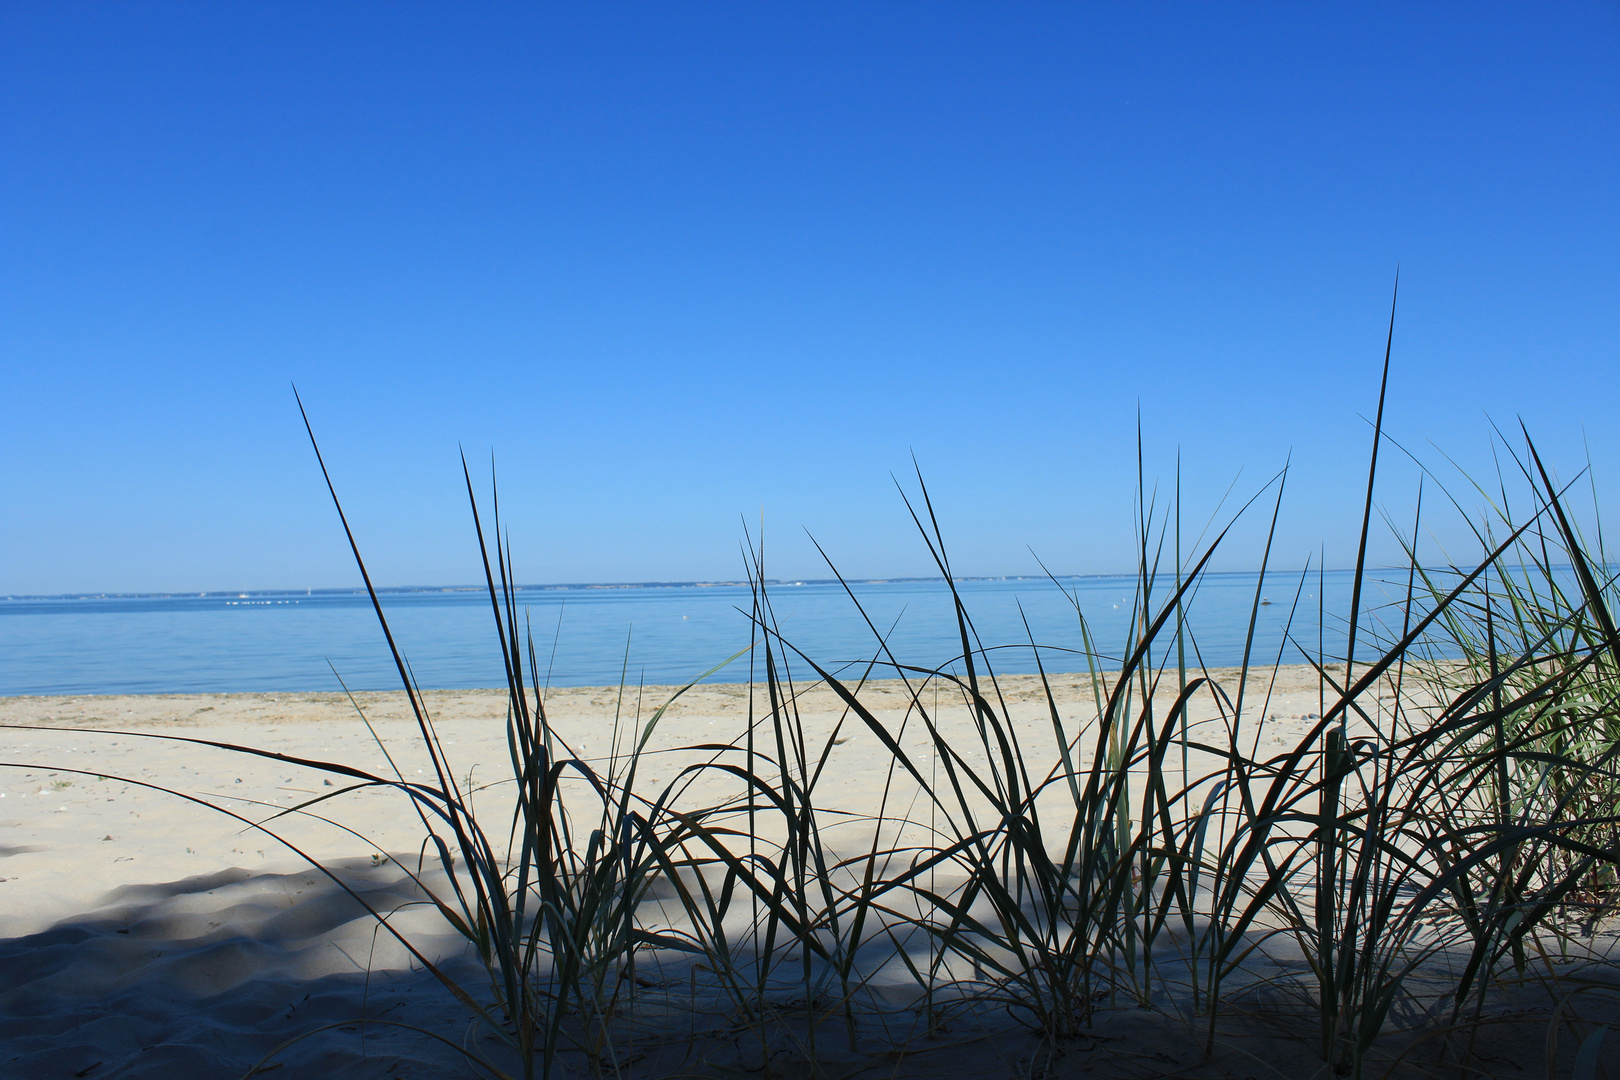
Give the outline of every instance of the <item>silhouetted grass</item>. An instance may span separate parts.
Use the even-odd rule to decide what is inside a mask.
[[[480,960],[488,986],[461,986],[371,911],[521,1063],[523,1076],[552,1075],[562,1052],[579,1052],[597,1075],[624,1075],[641,965],[685,962],[689,1007],[713,993],[756,1037],[764,1073],[785,1037],[813,1062],[836,1032],[853,1049],[861,1016],[894,1008],[872,990],[878,972],[905,972],[918,1022],[934,1032],[954,1013],[999,1006],[1055,1043],[1096,1025],[1099,1005],[1132,1003],[1181,1016],[1211,1051],[1257,987],[1310,1002],[1325,1068],[1353,1077],[1395,1068],[1424,1046],[1464,1074],[1493,986],[1528,977],[1539,953],[1568,947],[1616,902],[1620,639],[1602,541],[1589,545],[1529,436],[1510,460],[1530,505],[1510,508],[1506,475],[1477,530],[1481,556],[1440,571],[1420,560],[1413,522],[1404,594],[1364,611],[1367,548],[1382,420],[1381,392],[1344,657],[1330,657],[1293,630],[1310,572],[1286,578],[1294,609],[1276,652],[1256,637],[1287,469],[1231,518],[1269,499],[1270,523],[1235,692],[1228,692],[1200,663],[1191,604],[1228,530],[1183,556],[1179,477],[1174,504],[1164,509],[1138,490],[1136,610],[1129,635],[1108,658],[1076,603],[1078,650],[1048,648],[1030,638],[1047,719],[1034,727],[1015,721],[993,659],[955,585],[945,538],[923,481],[904,501],[951,597],[958,655],[940,667],[910,665],[848,590],[873,635],[869,660],[850,669],[804,653],[784,633],[774,614],[761,546],[749,546],[751,683],[747,723],[734,737],[684,748],[686,763],[659,792],[637,783],[650,739],[669,705],[616,718],[605,766],[576,755],[548,715],[535,643],[524,627],[495,503],[491,545],[463,462],[507,684],[508,781],[476,791],[459,782],[379,603],[371,596],[434,775],[427,783],[210,741],[207,745],[304,764],[348,782],[285,813],[313,814],[357,788],[384,786],[407,798],[422,826],[424,862],[408,873]],[[1269,689],[1257,704],[1249,683],[1287,662],[1314,665],[1324,706],[1307,731],[1272,754],[1262,749]],[[884,757],[888,775],[877,813],[861,819],[819,793],[842,734]],[[1088,670],[1096,707],[1082,723],[1060,704],[1046,671],[1052,656]],[[844,712],[831,733],[814,734],[798,706],[808,684],[828,688]],[[1555,1032],[1576,997],[1614,993],[1603,980],[1549,980]],[[903,720],[865,693],[873,675],[899,681]],[[1601,1032],[1580,1031],[1576,1076],[1595,1076]],[[1287,943],[1302,968],[1255,975],[1261,958]],[[1391,1017],[1403,1009],[1426,1018],[1390,1044]],[[1433,987],[1441,958],[1458,961],[1447,987]],[[1196,707],[1217,719],[1190,725]],[[497,1064],[467,1050],[493,1076]]]

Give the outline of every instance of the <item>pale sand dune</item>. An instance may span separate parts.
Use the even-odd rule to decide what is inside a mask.
[[[389,764],[346,698],[328,693],[0,698],[0,723],[35,728],[0,732],[0,1076],[239,1076],[279,1043],[332,1023],[379,1017],[492,1049],[452,999],[344,893],[273,839],[206,807],[134,783],[158,784],[257,819],[328,789],[321,773],[281,762],[103,729],[230,742],[387,773]],[[1309,1037],[1265,1038],[1258,1028],[1203,1065],[1186,1027],[1174,1019],[1119,1008],[1099,1022],[1098,1037],[1072,1046],[1052,1076],[1089,1065],[1117,1075],[1306,1075],[1315,1068]],[[397,864],[413,864],[422,829],[398,794],[377,790],[347,794],[326,806],[351,832],[289,816],[274,827],[386,911],[415,898]],[[833,1075],[1005,1075],[1030,1069],[1034,1042],[999,1019],[960,1020],[955,1034],[924,1038],[900,1012],[868,1026],[854,1051],[834,1032]],[[289,1076],[471,1076],[455,1053],[427,1036],[396,1027],[351,1027],[314,1035],[278,1056]],[[813,742],[826,742],[843,716],[817,796],[818,804],[862,815],[877,814],[891,763],[874,738],[825,687],[813,686],[795,700]],[[503,691],[434,691],[425,697],[457,774],[487,783],[508,775]],[[650,1051],[634,1075],[703,1074],[709,1066],[757,1068],[727,1017],[687,1003],[669,1014],[672,1035]],[[646,718],[671,690],[657,687],[625,695],[603,688],[553,689],[546,700],[555,728],[584,758],[611,754],[614,715]],[[1290,748],[1321,709],[1314,671],[1288,667],[1250,680],[1246,708],[1262,753]],[[649,745],[654,750],[737,739],[747,723],[749,686],[711,685],[693,689],[670,709]],[[1044,692],[1035,676],[1012,676],[999,684],[1039,775],[1057,761]],[[427,763],[401,693],[356,695],[400,768],[414,780]],[[430,909],[418,906],[402,918],[414,944],[476,987],[481,983],[463,944]],[[924,762],[927,751],[900,684],[879,681],[860,695]],[[1096,712],[1090,678],[1065,674],[1051,679],[1060,712],[1072,733]],[[966,711],[938,688],[945,733],[972,760],[975,737]],[[650,757],[639,790],[655,794],[693,754]],[[1206,697],[1193,712],[1194,731],[1219,744],[1226,738]],[[903,783],[887,811],[927,820]],[[499,786],[480,798],[497,821],[505,814]],[[1214,763],[1194,750],[1188,765],[1194,777]],[[859,819],[845,828],[852,843],[871,834]],[[1258,1038],[1267,1048],[1260,1061],[1241,1043]],[[1215,672],[1229,695],[1237,692],[1233,672]],[[761,688],[755,688],[756,715],[767,709]]]

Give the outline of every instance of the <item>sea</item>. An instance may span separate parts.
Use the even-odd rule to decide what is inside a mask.
[[[215,692],[396,690],[401,681],[368,595],[357,590],[0,598],[0,696]],[[523,586],[514,593],[525,642],[541,682],[553,685],[647,685],[746,681],[762,671],[752,592],[746,583]],[[834,673],[891,676],[890,663],[961,670],[963,649],[948,584],[939,579],[768,582],[764,591],[776,633],[773,649],[796,679],[812,673],[807,658]],[[977,664],[999,673],[1066,672],[1118,668],[1144,607],[1135,575],[1118,576],[973,578],[954,582],[971,622]],[[1352,572],[1207,573],[1181,604],[1186,662],[1213,667],[1253,664],[1304,663],[1309,655],[1343,656]],[[383,589],[379,604],[419,686],[426,688],[503,687],[505,675],[490,596],[476,587]],[[1393,571],[1365,586],[1363,625],[1398,630],[1406,575]],[[1171,599],[1174,583],[1162,576],[1147,599],[1151,618]],[[1151,659],[1174,662],[1174,614]]]

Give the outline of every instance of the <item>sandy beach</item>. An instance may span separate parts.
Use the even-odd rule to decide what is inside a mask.
[[[287,1040],[308,1036],[275,1056],[288,1075],[405,1076],[477,1075],[450,1046],[470,1039],[500,1057],[452,999],[331,880],[251,824],[330,789],[330,777],[286,762],[146,736],[161,735],[240,744],[387,773],[390,761],[412,779],[431,771],[402,693],[357,693],[381,746],[343,695],[322,693],[0,698],[0,789],[0,1074],[22,1077],[240,1076]],[[1037,1068],[1035,1038],[1000,1014],[961,1020],[954,1034],[890,1031],[908,1004],[896,999],[894,1013],[862,1043],[819,1055],[827,1075],[1056,1075],[1305,1076],[1319,1067],[1309,1035],[1281,1021],[1297,1001],[1229,1038],[1207,1061],[1181,1018],[1124,1007],[1103,1009],[1094,1032]],[[417,862],[423,830],[397,792],[372,788],[321,805],[326,821],[294,814],[272,827],[383,910],[403,909],[399,924],[425,955],[481,985],[469,948],[430,907],[407,907],[418,896],[399,868]],[[818,684],[802,689],[795,702],[812,742],[828,748],[817,805],[851,813],[850,836],[870,837],[869,817],[904,812],[897,838],[926,818],[914,800],[898,805],[891,758],[830,690]],[[695,687],[670,708],[653,735],[638,790],[655,797],[696,754],[676,748],[741,739],[753,693],[755,715],[766,711],[760,687],[715,684]],[[424,696],[449,760],[473,786],[508,778],[504,691],[430,691]],[[546,703],[556,731],[583,758],[601,763],[612,753],[615,715],[635,730],[674,689],[653,687],[623,694],[612,688],[554,688]],[[717,1075],[751,1066],[726,1016],[672,1014],[676,1030],[642,1050],[638,1075]],[[1246,715],[1265,718],[1246,739],[1281,752],[1315,721],[1321,705],[1314,671],[1287,668],[1250,675]],[[1031,755],[1032,774],[1057,764],[1047,699],[1037,676],[1011,676],[998,684]],[[907,745],[922,746],[902,685],[877,681],[860,692],[879,720]],[[1095,715],[1094,686],[1085,675],[1052,676],[1053,699],[1072,734]],[[952,743],[978,753],[968,710],[940,707]],[[499,785],[479,794],[479,810],[500,821],[503,795]],[[1218,723],[1207,700],[1190,717],[1194,740]],[[1214,763],[1194,750],[1187,766],[1195,775]],[[1211,673],[1234,698],[1235,672]],[[682,797],[710,797],[699,785]]]
[[[254,817],[320,793],[324,778],[284,765],[209,748],[99,732],[122,731],[242,744],[283,754],[335,761],[386,774],[389,763],[347,697],[339,693],[256,693],[0,698],[0,724],[66,730],[0,732],[7,767],[0,777],[0,817],[7,834],[6,902],[0,912],[0,937],[35,933],[67,913],[87,910],[106,890],[232,870],[297,872],[303,861],[205,807],[126,783],[131,780],[166,786]],[[844,718],[820,804],[862,815],[875,812],[890,770],[884,756],[830,690],[813,683],[795,699],[809,731],[826,735]],[[424,699],[455,768],[480,780],[504,779],[510,772],[504,729],[505,690],[427,691]],[[687,691],[667,712],[648,747],[656,753],[637,787],[651,793],[676,769],[676,747],[739,738],[747,722],[750,686],[708,683]],[[678,688],[655,686],[621,693],[612,687],[557,688],[547,692],[547,710],[557,730],[582,759],[605,764],[616,713],[630,725],[644,720]],[[1268,698],[1262,743],[1282,748],[1304,731],[1320,708],[1315,678],[1308,668],[1282,668],[1276,682],[1251,676],[1248,693]],[[405,696],[397,692],[362,692],[354,697],[405,774],[415,778],[428,766]],[[418,824],[384,793],[343,805],[342,821],[388,852],[413,850],[420,840]],[[1048,756],[1033,759],[1041,771],[1055,764],[1049,715],[1038,676],[1016,675],[998,679],[1013,718],[1027,724],[1027,746]],[[1090,676],[1057,674],[1050,679],[1056,702],[1076,728],[1096,713]],[[899,682],[875,681],[865,686],[860,697],[889,729],[901,729],[907,695]],[[375,849],[346,834],[311,829],[308,854],[323,859],[369,858]],[[974,740],[968,714],[945,700],[939,711],[952,742],[971,747]],[[1237,693],[1233,672],[1216,671],[1229,693]],[[1213,710],[1201,701],[1192,722],[1209,721]],[[755,687],[755,714],[768,710],[762,687]]]

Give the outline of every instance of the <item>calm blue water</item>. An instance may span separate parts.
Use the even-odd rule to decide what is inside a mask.
[[[399,683],[369,602],[363,594],[267,594],[0,600],[0,695],[338,689],[329,661],[353,689],[394,689]],[[553,685],[614,685],[626,667],[630,682],[675,683],[691,680],[749,643],[749,590],[739,586],[529,589],[517,595],[532,624],[543,675],[549,665]],[[1084,611],[1105,666],[1116,666],[1129,631],[1136,581],[1128,576],[1061,579],[1062,588],[1042,579],[967,581],[958,584],[996,671],[1033,672],[1032,633],[1049,672],[1086,669],[1075,600]],[[489,600],[475,591],[384,593],[383,604],[397,640],[423,687],[457,688],[505,685]],[[949,663],[960,652],[946,588],[938,581],[855,583],[855,592],[902,662],[933,666]],[[875,638],[838,584],[807,583],[771,586],[770,596],[784,635],[826,667],[860,661],[876,653]],[[1206,576],[1185,612],[1206,665],[1238,664],[1256,586],[1254,573]],[[1273,662],[1300,578],[1273,575],[1264,587],[1271,604],[1261,608],[1255,662]],[[1333,571],[1325,579],[1328,653],[1341,652],[1352,575]],[[1294,619],[1294,634],[1314,647],[1317,637],[1317,576],[1311,573]],[[746,658],[710,677],[712,681],[742,681],[749,677]],[[1299,652],[1289,649],[1283,662],[1300,662]]]

